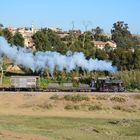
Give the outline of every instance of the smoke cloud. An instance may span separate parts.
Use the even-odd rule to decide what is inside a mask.
[[[87,60],[82,52],[73,52],[75,53],[69,52],[65,55],[63,55],[57,52],[53,52],[49,51],[43,52],[39,51],[34,54],[33,54],[31,50],[28,49],[15,46],[10,46],[7,42],[3,37],[0,37],[0,54],[1,56],[4,55],[8,57],[9,59],[13,60],[15,64],[20,65],[21,65],[32,70],[33,72],[42,71],[46,69],[49,70],[50,73],[53,74],[55,68],[56,69],[61,71],[65,69],[68,72],[77,68],[78,67],[79,67],[83,70],[91,71],[95,70],[96,71],[107,71],[113,73],[117,71],[116,67],[113,67],[111,62],[95,59],[90,58],[92,59]]]

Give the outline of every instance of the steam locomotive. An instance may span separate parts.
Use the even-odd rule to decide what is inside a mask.
[[[11,76],[11,86],[9,87],[0,87],[0,91],[34,91],[51,92],[64,92],[62,91],[69,92],[90,92],[94,91],[101,92],[123,92],[125,90],[123,86],[123,82],[121,80],[117,80],[109,78],[103,77],[105,78],[99,78],[96,80],[92,79],[90,84],[80,83],[76,86],[73,85],[73,83],[64,83],[60,85],[61,84],[55,83],[49,83],[47,87],[43,88],[40,87],[40,77],[38,76]]]

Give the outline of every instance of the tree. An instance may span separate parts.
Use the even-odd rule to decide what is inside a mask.
[[[108,53],[114,49],[107,43],[104,48],[103,50],[106,52],[108,52]]]
[[[37,32],[32,36],[34,37],[32,37],[37,51],[46,51],[51,49],[50,42],[49,44],[48,36],[45,31],[46,30],[42,30]]]
[[[108,59],[108,55],[104,50],[98,49],[97,49],[95,54],[96,58],[98,58],[100,60],[107,60]]]
[[[7,29],[9,28],[6,28],[2,30],[2,36],[6,37],[4,38],[7,39],[8,43],[12,44],[13,39],[12,41],[13,37],[12,33]]]
[[[122,48],[118,48],[118,49],[113,50],[115,51],[110,52],[110,56],[109,57],[113,62],[114,65],[117,66],[118,70],[130,70],[134,69],[134,64],[133,55],[133,51],[131,50],[126,49]]]
[[[119,21],[115,23],[114,22],[113,27],[111,31],[112,35],[112,40],[117,43],[118,48],[119,47],[128,48],[134,47],[138,45],[138,40],[134,37],[133,37],[131,33],[128,29],[128,24],[126,24],[122,21]]]
[[[134,60],[134,69],[140,70],[140,49],[137,49],[137,47],[134,51],[134,56],[133,54]]]
[[[71,32],[69,35],[67,35],[61,39],[61,40],[67,44],[68,46],[74,43],[73,38],[73,36]]]
[[[1,57],[0,61],[0,65],[1,75],[0,81],[0,85],[2,85],[3,81],[3,72],[4,74],[3,70],[4,72],[3,67],[3,59]]]
[[[82,42],[82,46],[84,49],[85,45],[86,35],[89,24],[90,23],[86,23],[85,20],[83,23],[85,30],[84,34],[83,32]]]
[[[97,37],[97,38],[101,35],[103,34],[103,29],[102,29],[98,26],[94,29],[92,29],[92,32],[95,38]]]
[[[90,57],[95,58],[95,54],[96,50],[94,46],[94,43],[91,41],[93,41],[93,37],[91,33],[92,32],[85,32],[85,34],[84,39],[85,37],[84,44],[84,49],[83,47],[84,50],[83,51],[87,58],[88,57],[89,58]]]
[[[13,37],[13,42],[12,42],[14,45],[24,47],[24,39],[22,35],[23,34],[21,34],[18,32],[17,31]]]
[[[60,38],[57,34],[58,33],[56,33],[53,31],[49,29],[46,31],[47,37],[48,35],[48,40],[51,46],[52,48],[53,46],[53,51],[55,51],[59,52],[63,54],[67,52],[67,48],[65,44],[62,42]]]
[[[86,32],[80,35],[79,36],[75,42],[73,43],[75,44],[70,45],[70,50],[74,52],[75,51],[79,52],[83,52],[87,58],[91,57],[95,58],[95,50],[96,52],[94,45],[95,44],[91,41],[93,40],[92,35],[90,32]],[[84,39],[84,43],[83,45],[83,41]]]
[[[91,32],[85,31],[87,32],[82,33],[84,34],[79,35],[78,39],[81,43],[81,47],[84,48],[86,47],[86,43],[89,43],[94,40],[93,39]]]
[[[66,45],[62,42],[60,38],[56,33],[49,29],[42,29],[42,30],[35,33],[32,38],[33,38],[33,40],[35,44],[37,50],[42,51],[56,51],[64,54],[65,52],[66,54],[67,49]]]
[[[3,28],[4,27],[3,24],[0,23],[0,28]]]
[[[0,28],[0,36],[2,36],[2,30]]]
[[[4,27],[3,24],[0,24],[0,37],[2,34],[2,28]]]
[[[107,36],[103,35],[104,31],[103,29],[98,26],[98,28],[97,26],[94,30],[93,28],[92,31],[91,31],[96,42],[97,41],[102,41],[106,42],[106,41],[110,40]]]

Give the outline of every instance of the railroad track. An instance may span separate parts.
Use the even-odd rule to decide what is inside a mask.
[[[124,95],[128,96],[135,95],[140,95],[140,92],[58,92],[54,91],[56,92],[50,91],[52,92],[40,91],[0,91],[0,94],[47,94],[52,95],[56,94],[60,95],[73,94],[77,94],[92,95],[102,95],[100,96],[105,95]]]

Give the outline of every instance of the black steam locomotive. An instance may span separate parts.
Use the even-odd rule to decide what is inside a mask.
[[[63,92],[61,91],[70,92],[90,92],[94,91],[101,92],[123,92],[124,90],[123,84],[121,80],[117,80],[109,78],[99,78],[96,80],[91,80],[91,82],[90,84],[80,83],[76,86],[73,85],[73,83],[64,83],[60,85],[61,84],[55,83],[50,83],[46,86],[48,87],[42,88],[40,86],[40,77],[38,76],[11,76],[11,86],[9,87],[0,87],[0,90],[7,91],[35,91],[52,92]]]

